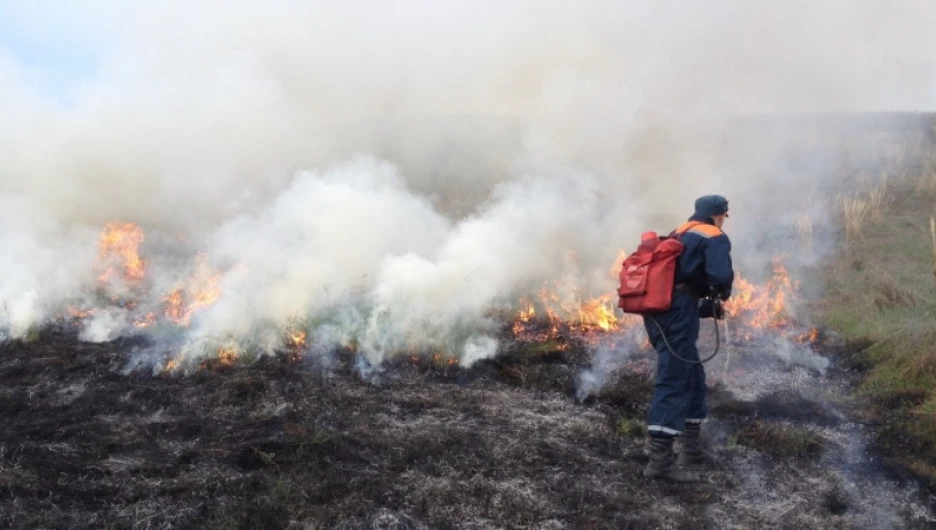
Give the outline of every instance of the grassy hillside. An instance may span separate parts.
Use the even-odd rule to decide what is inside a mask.
[[[879,443],[887,459],[936,483],[936,277],[934,273],[935,236],[932,232],[931,219],[936,212],[936,148],[927,138],[913,146],[898,145],[882,143],[880,150],[896,152],[881,169],[881,177],[877,183],[857,193],[839,196],[837,204],[841,228],[839,236],[843,243],[841,251],[825,265],[820,274],[827,289],[818,309],[818,318],[824,326],[839,333],[849,344],[849,363],[863,373],[859,391],[870,400],[869,420],[878,424]]]

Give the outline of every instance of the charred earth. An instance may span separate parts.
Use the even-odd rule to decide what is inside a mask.
[[[465,368],[429,357],[400,358],[362,376],[355,354],[337,351],[324,362],[301,356],[267,356],[249,364],[212,361],[188,376],[127,369],[142,339],[123,339],[103,344],[82,343],[69,331],[46,331],[29,341],[8,341],[0,353],[0,526],[12,528],[453,528],[476,529],[511,528],[928,528],[933,526],[932,498],[909,481],[879,466],[864,443],[867,427],[850,419],[852,403],[831,399],[850,383],[848,373],[833,365],[827,374],[740,348],[712,362],[712,418],[707,436],[724,465],[696,486],[651,482],[640,474],[647,461],[642,419],[652,386],[652,355],[637,352],[611,374],[603,388],[582,400],[575,398],[580,374],[592,365],[591,344],[562,337],[539,343],[517,342],[499,356]],[[745,388],[745,373],[774,373]]]

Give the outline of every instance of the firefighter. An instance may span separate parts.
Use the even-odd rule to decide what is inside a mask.
[[[696,200],[694,215],[672,234],[684,244],[684,250],[678,259],[671,310],[651,317],[644,317],[645,328],[658,357],[654,391],[648,415],[648,431],[650,438],[650,461],[644,472],[644,476],[682,482],[697,482],[702,469],[714,463],[711,455],[703,451],[700,437],[702,424],[707,415],[705,372],[702,363],[684,362],[671,354],[670,349],[683,359],[699,361],[699,354],[696,344],[700,329],[700,317],[722,318],[719,305],[711,302],[716,298],[724,301],[730,296],[734,276],[730,254],[731,243],[721,229],[728,214],[728,201],[720,195],[707,195]],[[672,449],[676,436],[682,440],[678,460]]]

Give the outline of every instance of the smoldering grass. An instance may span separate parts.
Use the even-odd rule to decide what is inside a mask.
[[[131,526],[145,517],[152,527],[283,527],[302,524],[333,528],[369,527],[388,512],[412,529],[419,520],[429,529],[485,520],[488,527],[577,528],[596,524],[612,528],[678,526],[689,528],[707,527],[712,519],[694,514],[719,510],[748,527],[769,526],[778,519],[762,504],[738,497],[740,489],[723,474],[686,497],[668,495],[666,516],[659,515],[659,491],[637,476],[645,461],[645,444],[625,433],[640,435],[639,413],[621,414],[615,406],[582,407],[566,393],[525,391],[493,381],[464,386],[438,381],[390,381],[387,390],[366,385],[352,377],[324,384],[318,377],[298,377],[285,382],[266,362],[217,374],[208,370],[202,380],[156,380],[153,394],[133,394],[100,434],[114,436],[118,427],[129,431],[103,441],[118,449],[90,465],[120,475],[93,475],[94,485],[122,488],[128,494],[115,496],[112,507],[80,504],[71,525],[60,523],[52,510],[35,509],[45,526],[76,526],[95,517],[112,517],[116,526]],[[796,461],[774,475],[768,468],[765,487],[755,493],[780,500],[794,527],[836,522],[825,517],[816,490],[829,482],[814,474],[815,467]],[[166,424],[142,429],[140,409],[162,394],[172,394],[157,404],[179,415],[166,419]],[[233,379],[243,382],[246,389],[268,388],[259,400],[241,395]],[[99,380],[126,392],[127,385],[94,371]],[[634,388],[632,381],[617,378],[607,391]],[[738,451],[727,454],[730,464],[759,451]],[[294,402],[297,409],[277,415],[277,403]],[[60,440],[56,429],[48,429],[46,440]],[[23,514],[10,526],[27,527]],[[574,358],[565,357],[565,367],[579,367]],[[154,431],[161,450],[152,453]],[[63,486],[64,499],[77,493]],[[142,458],[143,468],[137,470],[133,458]],[[750,465],[736,472],[746,478]],[[48,495],[36,485],[35,496]],[[635,507],[621,512],[622,504]]]
[[[578,374],[576,381],[576,397],[580,403],[588,398],[602,394],[606,386],[613,382],[615,386],[620,386],[621,380],[613,380],[614,373],[620,370],[623,364],[634,356],[640,349],[643,331],[639,326],[614,335],[614,340],[603,342],[589,348],[592,357],[590,366]],[[636,385],[637,393],[641,391],[643,385]]]
[[[820,435],[802,427],[779,423],[772,423],[761,420],[755,420],[742,426],[731,438],[734,443],[757,449],[772,456],[783,458],[815,458],[822,455],[826,451],[830,449],[829,442]]]
[[[601,392],[608,383],[613,371],[620,366],[623,361],[630,357],[631,352],[625,349],[600,346],[594,351],[591,366],[578,375],[576,383],[576,398],[580,402]]]
[[[38,326],[31,326],[23,337],[23,342],[28,343],[32,343],[36,342],[40,339],[41,335],[41,331]]]
[[[363,356],[358,356],[355,362],[355,368],[362,380],[374,385],[378,385],[380,382],[380,375],[386,370],[379,364],[372,364],[368,359]]]
[[[187,376],[206,366],[243,366],[269,355],[284,355],[290,360],[317,364],[326,374],[335,364],[334,354],[342,349],[356,354],[355,367],[363,380],[376,384],[383,369],[382,364],[392,357],[414,356],[427,359],[440,366],[468,366],[476,361],[494,356],[499,348],[498,340],[482,332],[492,325],[483,326],[480,333],[477,319],[465,319],[454,324],[439,325],[429,322],[417,332],[388,329],[372,318],[379,315],[366,305],[362,307],[344,305],[331,307],[304,316],[296,315],[279,322],[268,319],[256,322],[246,331],[225,336],[198,335],[198,326],[191,329],[165,325],[141,332],[149,336],[158,346],[133,356],[126,369],[127,373],[143,366],[152,367],[154,374],[170,372]]]
[[[304,316],[292,316],[279,323],[269,319],[255,321],[249,329],[237,335],[217,336],[199,336],[195,330],[177,328],[173,330],[161,328],[154,330],[159,343],[171,345],[177,353],[166,358],[154,367],[156,371],[177,371],[189,375],[204,363],[227,365],[243,365],[252,363],[264,356],[287,352],[296,360],[311,358],[318,361],[326,371],[333,363],[331,356],[339,347],[356,347],[356,333],[360,328],[360,320],[347,317],[348,307],[338,312],[322,311]]]

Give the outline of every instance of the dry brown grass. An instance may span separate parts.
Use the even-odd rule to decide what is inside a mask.
[[[925,351],[911,358],[907,363],[902,372],[902,377],[917,377],[929,379],[936,378],[936,351]]]
[[[813,224],[812,217],[806,213],[800,213],[793,216],[793,227],[795,236],[802,250],[807,254],[811,254],[813,245]]]
[[[837,201],[843,217],[846,241],[853,242],[864,238],[866,226],[870,220],[881,221],[893,205],[894,199],[888,188],[886,178],[882,178],[882,182],[868,191],[851,194],[840,194]]]
[[[917,193],[922,194],[928,197],[936,198],[936,151],[931,151],[921,155],[920,168],[913,177],[916,181],[916,189]],[[906,171],[904,175],[910,180],[910,172]]]
[[[843,216],[846,239],[849,242],[854,242],[863,238],[863,229],[868,217],[870,206],[869,202],[865,199],[858,195],[841,195],[838,200]]]
[[[932,271],[935,278],[936,276],[936,216],[930,216],[930,232],[931,248],[933,255],[933,269]]]
[[[916,191],[923,195],[931,197],[936,197],[936,171],[925,171],[916,176]]]
[[[919,307],[926,303],[926,299],[916,286],[899,281],[889,272],[882,268],[870,268],[862,274],[866,291],[870,295],[875,306],[879,309],[887,309],[903,307]]]
[[[867,193],[868,213],[876,219],[882,219],[889,209],[893,202],[893,200],[889,193],[885,182],[879,185]]]

